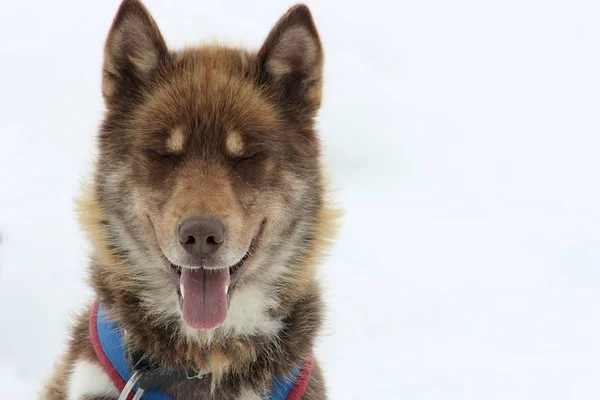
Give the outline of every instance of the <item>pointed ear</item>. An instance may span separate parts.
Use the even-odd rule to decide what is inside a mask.
[[[108,103],[113,97],[124,89],[132,89],[150,78],[153,72],[167,60],[168,54],[166,45],[155,22],[143,4],[137,0],[124,0],[121,5],[114,20],[105,45],[102,88],[105,99]]]
[[[290,9],[277,23],[268,36],[258,54],[258,60],[261,77],[270,84],[275,85],[283,100],[292,105],[303,106],[310,114],[314,114],[320,105],[321,95],[323,60],[323,51],[317,30],[308,7],[302,4],[298,4]]]

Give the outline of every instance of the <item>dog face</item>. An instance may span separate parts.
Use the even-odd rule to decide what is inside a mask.
[[[109,219],[109,230],[117,252],[127,259],[132,279],[140,283],[139,296],[155,307],[157,313],[178,314],[193,329],[214,329],[232,319],[230,309],[235,308],[237,313],[254,312],[248,299],[251,293],[262,301],[258,308],[277,305],[276,289],[278,282],[290,275],[289,270],[313,236],[316,214],[322,202],[322,187],[319,163],[319,144],[312,122],[320,105],[323,56],[320,41],[309,11],[305,6],[295,6],[280,19],[258,53],[215,45],[203,46],[175,52],[168,50],[155,22],[138,0],[126,0],[120,7],[106,42],[102,90],[108,110],[100,134],[100,154],[97,172],[98,200]]]

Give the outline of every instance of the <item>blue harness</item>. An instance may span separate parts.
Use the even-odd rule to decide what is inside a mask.
[[[102,305],[96,302],[90,316],[90,336],[95,352],[104,368],[120,392],[131,377],[123,341],[123,332],[117,323],[110,319]],[[312,360],[297,365],[289,376],[275,376],[268,400],[297,400],[301,398],[306,388],[312,367]],[[142,400],[176,400],[176,399],[160,391],[155,387],[144,390]],[[135,385],[128,399],[132,399],[137,389]]]

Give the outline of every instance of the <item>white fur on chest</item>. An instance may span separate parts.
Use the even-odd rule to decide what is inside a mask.
[[[102,366],[96,362],[84,360],[79,360],[73,366],[68,385],[68,400],[79,400],[85,396],[107,396],[118,397],[119,393]]]
[[[102,366],[98,363],[84,360],[80,360],[74,364],[68,385],[67,400],[80,400],[86,396],[104,396],[117,398],[119,393]],[[261,400],[261,395],[248,388],[243,388],[238,396],[235,400]]]
[[[241,391],[240,395],[238,396],[236,400],[262,400],[262,397],[257,393],[251,390],[244,388]]]

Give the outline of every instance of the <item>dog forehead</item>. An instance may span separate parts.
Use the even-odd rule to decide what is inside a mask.
[[[221,132],[225,141],[231,131],[243,136],[245,132],[273,130],[280,124],[276,106],[271,103],[254,81],[240,73],[236,74],[228,70],[204,69],[199,65],[194,68],[177,70],[170,76],[146,94],[144,103],[137,114],[137,124],[150,131],[166,131],[173,132],[179,127],[186,127],[185,131],[190,133],[203,132]]]

